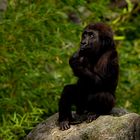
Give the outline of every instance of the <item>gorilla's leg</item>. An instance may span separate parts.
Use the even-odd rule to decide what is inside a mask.
[[[88,100],[88,108],[87,106],[89,114],[88,117],[87,122],[90,122],[96,119],[101,115],[105,115],[109,114],[113,107],[114,107],[115,103],[115,99],[114,95],[108,92],[101,92],[91,95],[89,95]]]
[[[70,128],[70,122],[72,119],[71,109],[72,105],[76,102],[77,86],[78,85],[75,84],[71,85],[66,85],[63,90],[59,103],[59,117],[60,129],[62,130],[66,130]]]

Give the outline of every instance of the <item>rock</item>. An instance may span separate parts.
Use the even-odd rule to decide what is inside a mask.
[[[71,128],[65,131],[63,131],[59,130],[58,122],[57,121],[58,117],[58,113],[57,113],[53,115],[43,122],[38,125],[29,133],[25,139],[28,140],[140,140],[140,115],[139,115],[135,113],[128,113],[126,110],[122,109],[118,109],[116,108],[112,110],[111,115],[107,115],[101,116],[94,121],[90,123],[83,122],[83,123],[76,125],[71,125]]]

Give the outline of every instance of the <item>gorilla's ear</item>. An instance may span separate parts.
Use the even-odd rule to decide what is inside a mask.
[[[105,49],[110,48],[114,48],[115,47],[115,43],[113,39],[113,38],[106,36],[104,36],[101,40],[101,47],[103,47]]]

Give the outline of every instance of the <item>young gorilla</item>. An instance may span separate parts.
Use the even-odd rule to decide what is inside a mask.
[[[80,48],[74,55],[70,58],[69,63],[74,73],[74,75],[78,77],[78,80],[76,84],[68,85],[65,86],[59,103],[59,122],[61,130],[66,130],[70,128],[70,124],[75,120],[72,118],[71,109],[72,105],[76,105],[76,113],[80,116],[87,113],[87,122],[90,122],[96,119],[99,115],[103,115],[107,114],[111,111],[115,104],[115,95],[114,95],[118,81],[119,66],[118,63],[118,57],[113,38],[113,34],[111,28],[106,25],[102,23],[98,23],[94,24],[89,24],[84,30],[82,36]]]

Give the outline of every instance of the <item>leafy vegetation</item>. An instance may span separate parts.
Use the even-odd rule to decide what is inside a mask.
[[[55,0],[33,0],[9,0],[8,8],[4,15],[3,20],[0,21],[0,127],[0,139],[5,140],[20,140],[38,123],[57,111],[57,105],[62,89],[65,84],[74,82],[76,79],[72,74],[72,72],[68,64],[68,60],[70,56],[79,46],[81,32],[84,26],[90,22],[96,22],[100,21],[105,22],[111,26],[115,33],[115,38],[120,58],[120,78],[118,87],[116,92],[117,102],[117,106],[126,108],[135,112],[140,113],[140,101],[139,103],[140,95],[139,91],[140,89],[140,41],[140,23],[139,25],[140,15],[137,14],[140,9],[140,5],[135,6],[130,0],[127,0],[128,7],[118,8],[117,6],[112,8],[112,3],[108,0],[93,1],[87,0],[61,0],[63,1]],[[78,22],[71,17],[73,13]]]

